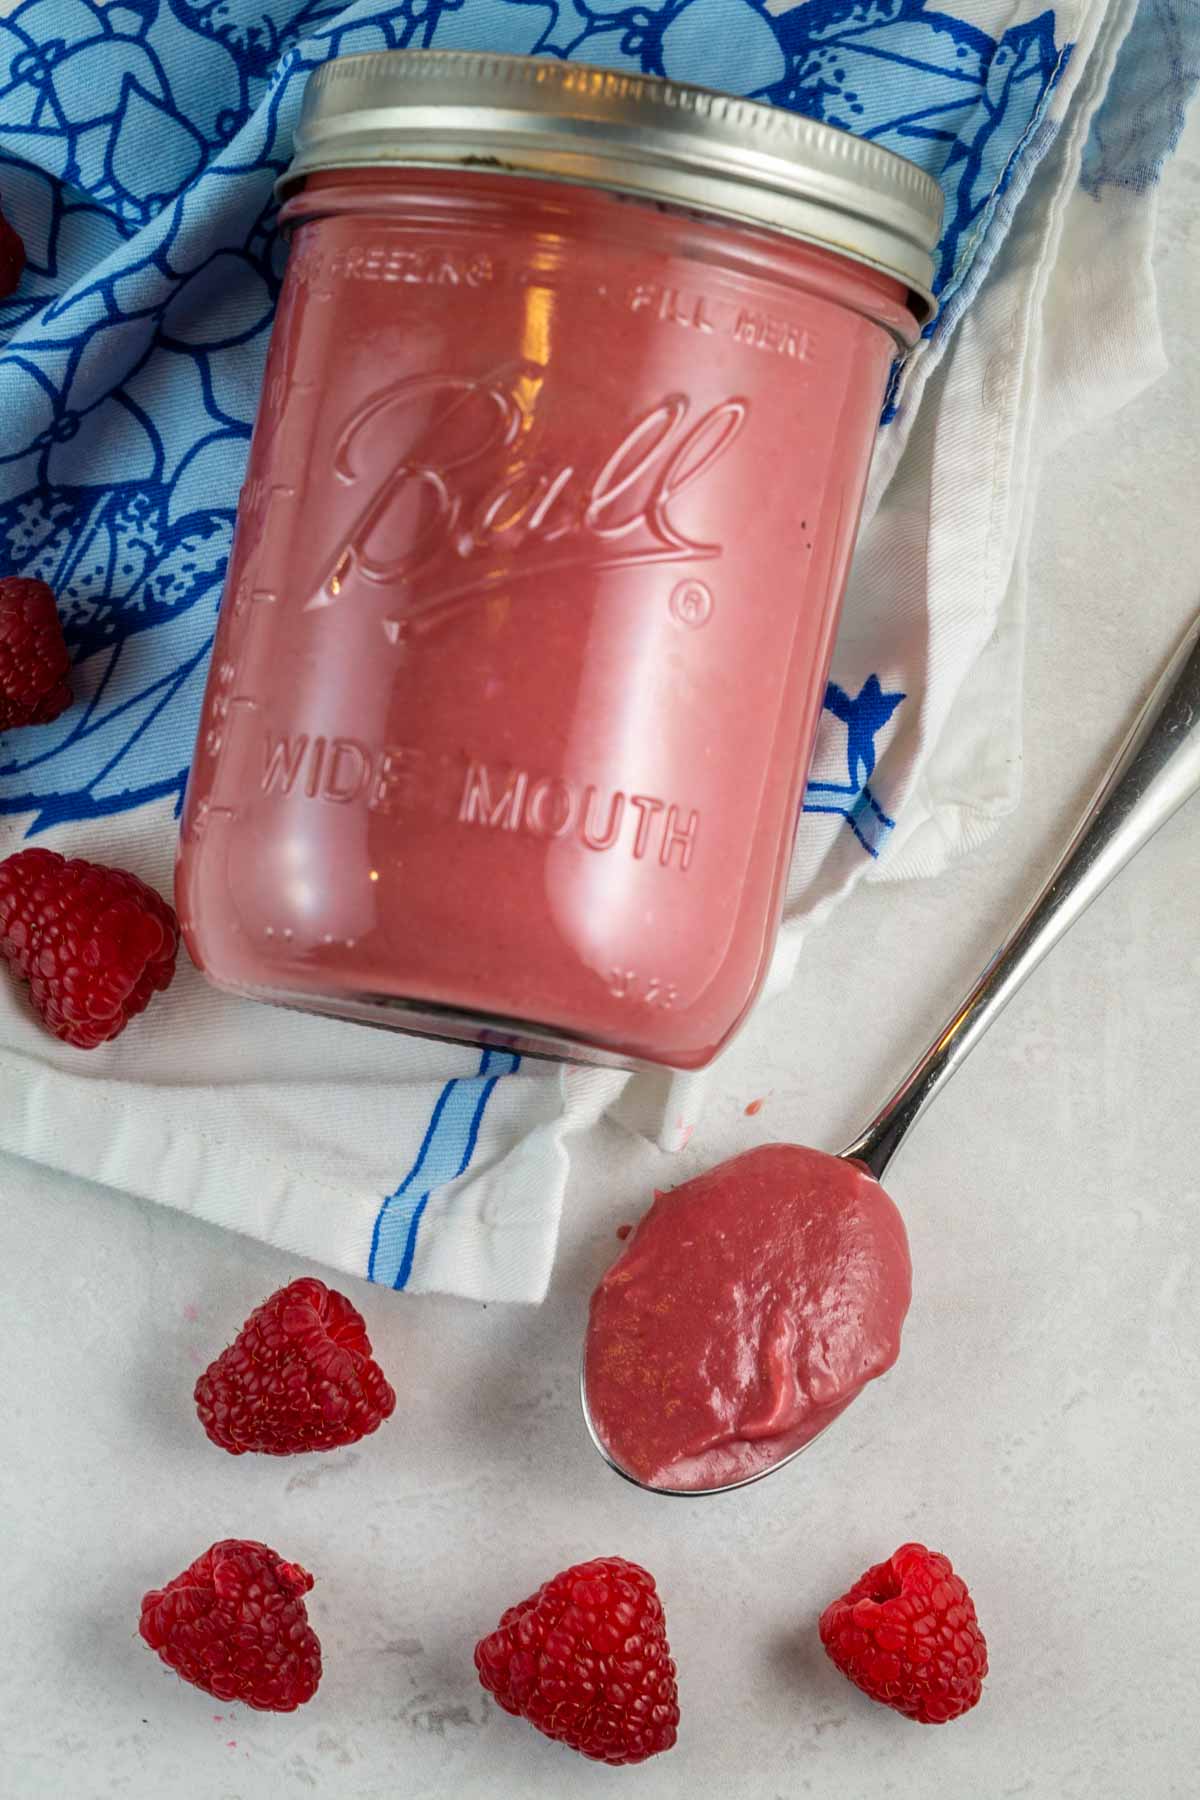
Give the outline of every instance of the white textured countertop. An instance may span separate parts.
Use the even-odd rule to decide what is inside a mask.
[[[188,1401],[195,1375],[255,1303],[303,1269],[278,1253],[142,1203],[0,1158],[4,1430],[0,1490],[4,1625],[0,1638],[0,1791],[17,1799],[241,1800],[457,1797],[544,1800],[606,1792],[773,1800],[796,1795],[1151,1800],[1196,1794],[1200,1739],[1194,1684],[1200,1529],[1200,1177],[1191,1140],[1200,1080],[1200,933],[1196,897],[1200,802],[1175,820],[1061,946],[906,1147],[889,1180],[911,1234],[917,1289],[900,1365],[786,1475],[723,1501],[654,1501],[608,1475],[583,1436],[576,1396],[576,1355],[587,1293],[649,1190],[765,1137],[843,1143],[976,971],[1036,878],[1200,595],[1195,527],[1200,403],[1200,133],[1195,122],[1165,182],[1159,252],[1171,374],[1047,473],[1032,573],[1025,806],[984,852],[936,883],[860,891],[805,962],[793,993],[763,1012],[731,1056],[701,1144],[674,1160],[609,1126],[576,1168],[551,1300],[539,1311],[395,1298],[351,1284],[401,1399],[393,1423],[353,1452],[296,1461],[221,1457],[202,1437]],[[503,1715],[477,1686],[470,1652],[505,1607],[572,1560],[617,1552],[656,1573],[682,1678],[679,1749],[638,1771],[610,1772],[579,1761]],[[139,1598],[225,1534],[264,1538],[318,1576],[309,1611],[326,1652],[318,1700],[290,1719],[224,1707],[169,1677],[135,1637]],[[818,1612],[865,1568],[914,1536],[948,1552],[973,1587],[993,1666],[980,1708],[946,1730],[921,1730],[861,1698],[826,1661],[815,1633]]]

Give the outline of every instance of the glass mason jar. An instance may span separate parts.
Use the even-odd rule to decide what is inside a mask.
[[[250,456],[184,816],[177,888],[182,925],[193,959],[219,986],[265,999],[435,1035],[603,1061],[700,1068],[746,1016],[768,964],[879,412],[891,363],[926,320],[939,189],[912,165],[850,135],[753,103],[552,62],[482,55],[396,52],[335,60],[312,77],[284,191],[292,243]]]

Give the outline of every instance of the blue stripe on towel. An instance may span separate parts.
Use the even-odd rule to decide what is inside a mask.
[[[519,1069],[520,1059],[515,1053],[484,1050],[477,1076],[451,1079],[442,1088],[412,1167],[393,1193],[384,1200],[375,1221],[367,1274],[371,1281],[403,1290],[411,1275],[421,1221],[432,1193],[465,1172],[472,1158],[487,1105],[500,1078]]]

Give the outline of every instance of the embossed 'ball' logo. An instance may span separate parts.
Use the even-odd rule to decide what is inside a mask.
[[[701,410],[683,393],[672,393],[582,452],[576,443],[536,443],[518,459],[512,454],[528,423],[520,394],[535,365],[518,362],[477,378],[437,372],[390,380],[356,405],[335,442],[332,466],[337,482],[359,495],[350,526],[338,539],[305,612],[347,605],[364,584],[386,592],[393,609],[383,623],[390,642],[436,624],[504,584],[586,569],[594,571],[720,559],[723,546],[685,529],[678,511],[686,495],[707,479],[741,434],[749,413],[749,400],[735,395]],[[712,612],[713,596],[702,580],[679,581],[671,600],[673,614],[690,628],[703,624]]]

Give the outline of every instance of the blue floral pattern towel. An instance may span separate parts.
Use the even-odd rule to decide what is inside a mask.
[[[165,883],[284,254],[273,199],[309,71],[333,55],[398,47],[497,49],[691,80],[813,115],[896,149],[936,175],[947,197],[937,276],[943,314],[887,429],[876,472],[895,468],[923,380],[946,351],[1012,225],[1018,199],[1053,142],[1117,4],[1086,0],[1027,5],[1004,0],[555,0],[406,0],[400,5],[322,0],[0,0],[0,201],[27,243],[29,267],[15,295],[0,303],[0,571],[42,576],[54,587],[76,667],[77,704],[51,726],[0,736],[0,855],[25,837],[123,857]],[[330,1068],[329,1024],[289,1019],[282,1037],[247,1008],[206,995],[142,1028],[148,1035],[192,1032],[198,1007],[207,1033],[256,1042],[263,1079],[284,1078],[308,1043],[330,1123],[317,1160],[342,1169],[354,1229],[330,1235],[326,1188],[304,1199],[305,1170],[284,1170],[300,1213],[229,1212],[217,1111],[202,1155],[177,1157],[178,1135],[159,1146],[171,1179],[114,1148],[109,1178],[393,1282],[531,1297],[545,1285],[565,1170],[560,1133],[575,1118],[569,1083],[420,1044],[393,1047],[386,1066],[407,1091],[376,1160],[362,1158],[362,1121]],[[899,651],[860,629],[838,654],[800,848],[805,883],[828,865],[834,892],[850,864],[879,858],[916,769],[936,664],[924,630]],[[43,1042],[5,990],[0,1002],[0,1058],[37,1079],[118,1082],[116,1114],[136,1122],[151,1073],[131,1034],[82,1073]],[[533,1207],[505,1182],[539,1129],[555,1140],[538,1173],[547,1195]],[[0,1130],[0,1141],[42,1156],[58,1153],[29,1123],[28,1102]],[[246,1115],[280,1165],[294,1127],[264,1105]],[[437,1120],[458,1117],[457,1083],[474,1081],[462,1143],[438,1151]],[[172,1039],[173,1080],[199,1085],[186,1049]],[[503,1133],[492,1142],[484,1114],[508,1107]],[[958,684],[971,662],[966,643],[956,649]],[[494,1171],[487,1192],[471,1179],[485,1164]]]
[[[33,742],[13,738],[0,753],[0,813],[27,817],[34,831],[171,796],[180,803],[284,251],[276,227],[271,185],[286,165],[306,74],[328,56],[399,46],[498,48],[652,72],[774,101],[865,135],[918,161],[941,179],[948,199],[937,286],[949,298],[982,255],[999,197],[1032,136],[1070,52],[1070,25],[1049,8],[1009,25],[1006,7],[964,6],[974,20],[912,0],[811,0],[774,16],[750,0],[687,0],[677,5],[543,4],[538,0],[412,0],[394,7],[266,0],[139,0],[95,6],[79,0],[29,0],[0,23],[0,196],[26,238],[31,268],[19,292],[1,311],[0,559],[55,586],[73,655],[83,666],[89,703]]]

